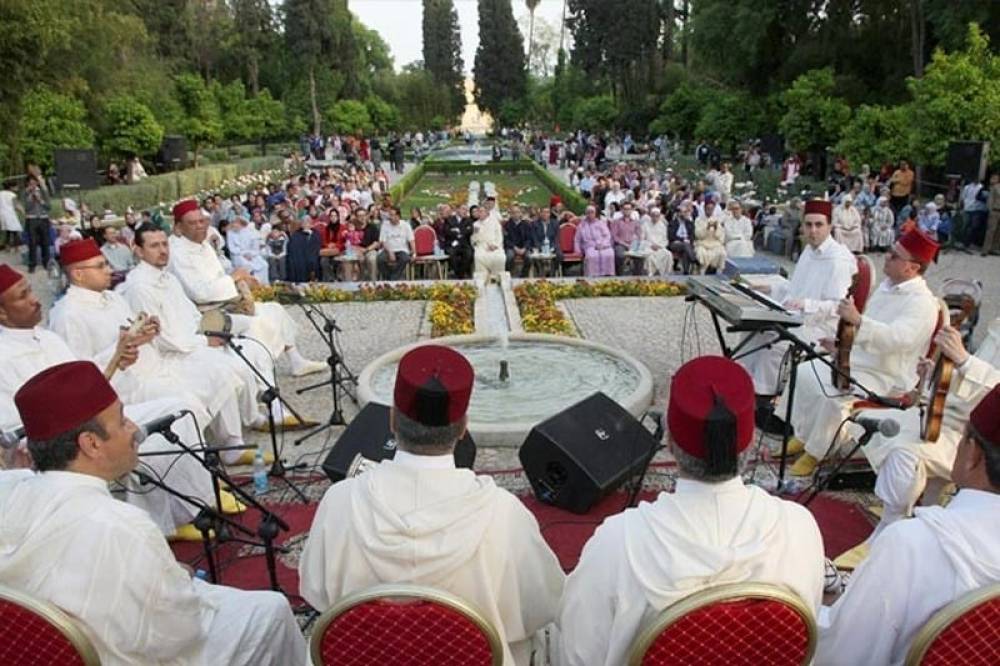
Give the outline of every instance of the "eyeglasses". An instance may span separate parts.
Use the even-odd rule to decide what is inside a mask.
[[[93,265],[77,266],[74,268],[81,269],[94,269],[103,270],[109,267],[106,262],[101,262],[103,263]]]
[[[910,259],[906,258],[901,255],[894,249],[890,249],[888,253],[889,258],[895,260],[918,264],[921,263]]]

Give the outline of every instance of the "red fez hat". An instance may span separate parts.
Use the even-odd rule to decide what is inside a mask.
[[[930,264],[937,255],[940,245],[924,232],[918,228],[913,228],[898,239],[899,245],[905,249],[913,258],[913,260],[924,264]]]
[[[91,361],[72,361],[50,367],[33,376],[15,394],[14,401],[20,414],[27,438],[35,441],[46,440],[70,431],[78,427],[114,403],[118,396],[101,371]]]
[[[61,265],[66,266],[97,257],[101,256],[101,252],[96,242],[91,238],[79,240],[71,241],[61,247],[59,255]]]
[[[715,420],[722,418],[720,411],[725,414],[728,420],[734,420],[732,433],[735,437],[736,454],[743,451],[752,440],[754,431],[754,389],[752,381],[746,370],[732,360],[719,356],[702,356],[684,364],[673,377],[667,413],[668,427],[672,439],[680,449],[693,456],[704,459],[709,455],[709,439],[706,435],[707,431],[717,432]]]
[[[474,382],[474,374],[471,364],[464,356],[451,348],[439,345],[423,345],[408,352],[400,359],[394,390],[394,405],[399,411],[415,421],[428,426],[445,426],[457,421],[466,413]]]
[[[995,446],[1000,447],[1000,384],[997,384],[977,405],[970,414],[970,424],[977,435],[983,440]]]
[[[549,202],[549,207],[554,207],[562,203],[561,197],[557,195],[551,195]]]
[[[186,199],[176,203],[173,208],[172,212],[175,222],[179,222],[180,220],[185,214],[199,209],[200,205],[196,199]]]
[[[25,277],[20,273],[16,271],[6,264],[0,264],[0,295],[1,295],[22,280]]]
[[[826,217],[828,221],[832,218],[832,202],[820,199],[814,199],[806,202],[804,206],[804,215],[813,214],[820,214]]]

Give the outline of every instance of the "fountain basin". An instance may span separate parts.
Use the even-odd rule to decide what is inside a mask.
[[[510,335],[505,349],[497,337],[482,335],[465,335],[437,338],[432,342],[455,348],[469,359],[475,371],[476,381],[469,409],[469,429],[478,446],[520,446],[533,426],[598,391],[602,391],[639,419],[650,405],[653,394],[653,384],[650,372],[643,364],[627,354],[596,342],[561,336],[523,333]],[[399,348],[381,356],[365,367],[359,378],[358,396],[363,406],[369,402],[390,404],[398,361],[407,351],[427,341]],[[508,360],[510,379],[500,381],[500,360]]]

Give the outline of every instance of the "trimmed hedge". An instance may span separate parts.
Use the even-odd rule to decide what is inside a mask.
[[[588,201],[579,192],[574,190],[554,176],[546,169],[535,162],[531,161],[531,167],[536,177],[551,191],[560,197],[565,207],[578,215],[582,215],[585,211]]]
[[[413,188],[426,172],[427,166],[427,162],[422,162],[405,174],[401,180],[389,188],[389,193],[395,205],[398,205]]]
[[[277,155],[244,159],[236,162],[198,167],[149,177],[137,184],[108,186],[89,191],[82,192],[79,198],[96,212],[109,208],[120,215],[129,207],[140,210],[158,207],[161,202],[167,204],[186,196],[216,187],[228,179],[267,170],[281,168],[284,162],[284,157]],[[52,216],[57,217],[62,216],[61,197],[53,197]]]

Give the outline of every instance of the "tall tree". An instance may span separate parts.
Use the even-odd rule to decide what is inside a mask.
[[[297,54],[301,64],[306,70],[308,79],[310,104],[313,123],[312,129],[314,134],[320,134],[322,123],[322,117],[317,100],[316,72],[319,67],[322,59],[332,54],[334,47],[334,36],[331,23],[326,19],[329,6],[328,0],[285,0],[284,6],[285,22],[285,35],[288,48]]]
[[[268,0],[231,0],[235,24],[234,41],[234,49],[238,57],[246,63],[246,81],[253,96],[258,95],[260,88],[260,65],[267,49],[274,45],[277,36],[274,13]]]
[[[474,69],[475,79],[475,97],[478,105],[496,115],[505,103],[517,103],[525,96],[527,89],[527,76],[523,38],[514,19],[510,0],[478,0],[480,42],[476,53]]]
[[[442,84],[448,88],[451,105],[451,115],[458,116],[462,111],[465,105],[463,62],[461,54],[461,35],[458,15],[452,0],[424,0],[422,22],[423,50],[424,66],[438,84]]]
[[[534,33],[535,11],[541,0],[524,0],[529,12],[528,51],[527,60],[529,64],[531,63],[534,50]]]

